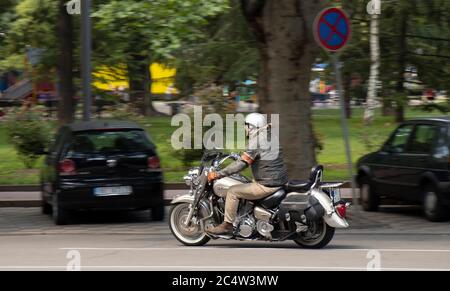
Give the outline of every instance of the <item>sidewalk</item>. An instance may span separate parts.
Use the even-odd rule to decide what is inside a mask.
[[[0,192],[0,207],[41,207],[41,193],[38,191],[20,191],[16,192],[12,191],[5,192]],[[164,196],[166,205],[169,205],[171,201],[174,197],[188,193],[188,189],[166,189]],[[341,197],[347,201],[351,201],[352,196],[351,189],[343,188],[345,189],[341,189]],[[173,188],[181,188],[180,186]]]

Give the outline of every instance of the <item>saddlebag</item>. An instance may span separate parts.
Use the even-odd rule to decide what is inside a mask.
[[[302,215],[305,216],[307,221],[316,221],[320,219],[325,214],[325,210],[317,199],[310,195],[303,193],[292,192],[288,194],[286,198],[281,202],[279,209],[279,217],[287,221],[287,217],[291,220],[303,223]]]

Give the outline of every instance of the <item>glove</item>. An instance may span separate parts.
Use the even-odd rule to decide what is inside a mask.
[[[208,182],[211,182],[219,178],[219,176],[217,172],[213,171],[209,173],[207,179],[208,177]]]

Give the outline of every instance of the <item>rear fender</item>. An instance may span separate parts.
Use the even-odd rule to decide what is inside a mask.
[[[317,189],[314,189],[311,191],[311,195],[316,198],[325,210],[325,214],[323,217],[326,223],[330,226],[336,228],[348,228],[349,226],[348,222],[343,218],[342,218],[337,214],[333,205],[333,203],[329,196],[323,192]]]

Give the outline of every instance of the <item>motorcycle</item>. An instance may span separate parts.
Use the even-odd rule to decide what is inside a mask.
[[[169,224],[172,233],[178,241],[187,246],[203,246],[212,239],[230,239],[246,241],[258,240],[267,241],[279,241],[292,240],[303,248],[323,248],[332,240],[336,228],[349,228],[346,218],[346,209],[351,205],[342,201],[339,189],[343,183],[322,183],[323,171],[323,166],[313,167],[309,181],[290,181],[273,194],[263,199],[255,201],[241,200],[238,209],[238,214],[233,226],[233,236],[215,236],[205,233],[206,228],[220,224],[224,220],[225,202],[227,191],[232,186],[252,182],[247,178],[239,173],[210,183],[207,177],[210,171],[220,171],[227,160],[239,160],[239,154],[227,154],[216,150],[205,152],[201,160],[200,166],[190,170],[184,179],[190,189],[189,194],[179,196],[173,199],[169,216]]]

